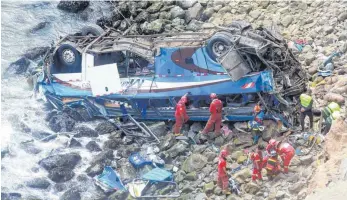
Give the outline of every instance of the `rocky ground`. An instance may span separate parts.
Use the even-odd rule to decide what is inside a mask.
[[[165,163],[165,169],[173,172],[181,193],[181,199],[305,199],[330,198],[345,185],[346,180],[345,139],[346,122],[347,64],[347,3],[342,1],[307,1],[303,2],[289,1],[222,1],[202,0],[198,1],[109,2],[113,11],[110,15],[97,20],[97,24],[104,28],[111,27],[123,31],[130,29],[130,34],[150,34],[177,31],[196,31],[211,24],[218,25],[228,25],[234,20],[245,20],[251,22],[254,27],[276,25],[287,40],[305,39],[308,43],[298,55],[302,64],[307,70],[315,100],[315,107],[319,109],[327,105],[328,101],[336,101],[342,105],[344,116],[333,128],[322,147],[315,146],[309,155],[294,157],[288,175],[279,174],[273,181],[264,176],[264,182],[256,184],[251,182],[250,168],[244,167],[232,175],[239,184],[242,192],[241,196],[232,195],[224,196],[216,185],[217,155],[220,147],[225,146],[231,148],[231,154],[228,158],[228,170],[236,168],[247,161],[247,155],[243,149],[253,149],[250,135],[243,134],[234,129],[232,136],[211,136],[206,144],[193,145],[183,141],[177,141],[168,132],[169,127],[164,123],[153,124],[151,128],[161,140],[160,144],[150,144],[133,138],[125,137],[111,125],[103,121],[94,126],[85,126],[72,114],[52,112],[47,115],[47,125],[55,132],[63,133],[57,137],[46,132],[35,132],[31,133],[38,139],[54,140],[66,138],[66,149],[72,150],[68,153],[55,153],[39,162],[36,171],[43,170],[47,171],[47,177],[36,178],[24,184],[28,187],[44,190],[52,190],[60,194],[62,200],[74,199],[127,199],[129,195],[123,192],[115,192],[107,195],[97,188],[86,198],[86,183],[93,183],[93,177],[101,173],[104,166],[111,166],[120,173],[122,180],[126,181],[135,178],[136,170],[128,163],[128,156],[133,152],[156,149],[157,154]],[[33,49],[9,67],[9,72],[19,74],[29,72],[30,60],[35,60],[45,52],[45,47]],[[322,63],[322,59],[338,49],[344,53],[341,57],[334,58],[335,73],[330,77],[324,78],[316,76],[317,69]],[[87,18],[88,2],[79,3],[60,3],[59,9],[80,14]],[[195,134],[202,128],[203,124],[195,123],[186,126],[183,132]],[[3,187],[2,199],[20,198],[21,194],[8,191]],[[92,160],[86,160],[78,153],[81,148],[90,151],[93,156]],[[23,144],[23,148],[34,154],[40,151],[33,143]],[[21,122],[22,129],[31,132],[30,125]],[[82,172],[76,173],[76,168],[84,168]],[[147,167],[138,173],[147,171],[152,167]],[[158,192],[165,193],[166,189],[160,188]],[[276,131],[270,132],[275,137]],[[3,156],[8,156],[5,151]],[[329,189],[322,190],[325,186]]]

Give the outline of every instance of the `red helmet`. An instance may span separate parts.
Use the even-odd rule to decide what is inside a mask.
[[[221,158],[222,157],[226,157],[228,154],[227,150],[225,149],[223,149],[220,153]]]
[[[184,103],[187,103],[188,100],[186,96],[182,96],[180,100],[181,101]]]
[[[269,144],[274,147],[275,147],[278,142],[274,139],[270,139]]]
[[[257,113],[261,111],[261,107],[259,105],[255,105],[254,109],[254,113],[255,111]]]
[[[216,93],[211,93],[210,96],[211,100],[212,99],[218,98],[217,97]]]

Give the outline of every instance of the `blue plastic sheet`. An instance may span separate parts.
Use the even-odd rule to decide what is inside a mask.
[[[97,180],[101,182],[106,185],[115,190],[125,190],[125,188],[120,179],[118,175],[110,166],[106,166],[104,169],[102,174],[97,177]]]

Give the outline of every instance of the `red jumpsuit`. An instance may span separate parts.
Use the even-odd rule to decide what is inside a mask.
[[[253,169],[252,180],[255,181],[257,179],[262,180],[262,175],[261,173],[263,165],[263,160],[262,153],[261,151],[257,151],[257,152],[251,154],[251,159],[253,162]]]
[[[220,133],[222,117],[222,108],[223,106],[222,101],[219,100],[219,99],[215,99],[211,102],[210,107],[210,112],[211,114],[209,119],[203,131],[201,132],[205,134],[209,132],[213,126],[214,124],[214,132],[218,134]]]
[[[176,106],[175,114],[175,118],[176,122],[174,126],[174,133],[176,134],[180,133],[180,131],[184,123],[188,121],[189,118],[187,114],[186,109],[185,103],[179,101]]]
[[[277,150],[278,156],[279,154],[283,162],[284,172],[287,173],[288,171],[288,167],[292,158],[293,158],[295,154],[295,150],[290,144],[286,143],[281,143]]]
[[[226,169],[226,160],[224,158],[220,157],[219,156],[218,169],[218,177],[217,184],[222,190],[226,190],[228,187],[229,186],[228,181],[228,177],[224,170],[225,167]]]

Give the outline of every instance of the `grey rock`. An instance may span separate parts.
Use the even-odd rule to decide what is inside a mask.
[[[188,150],[187,147],[188,147],[188,143],[181,141],[178,142],[172,147],[168,150],[167,151],[167,152],[172,158],[175,157],[180,154]]]
[[[293,21],[293,17],[290,15],[285,16],[282,20],[281,23],[284,27],[288,27],[292,22]]]
[[[340,21],[343,21],[347,19],[347,11],[346,11],[342,13],[338,16],[338,20]]]
[[[149,13],[146,11],[142,11],[141,13],[136,16],[135,21],[135,22],[140,23],[142,23],[148,20],[149,18]]]
[[[305,63],[308,67],[315,59],[315,55],[312,53],[307,53],[305,57]]]
[[[43,200],[43,199],[37,196],[33,195],[29,195],[24,198],[27,200]]]
[[[195,199],[193,200],[207,200],[208,199],[205,193],[198,193],[195,197]]]
[[[147,9],[148,12],[151,13],[156,13],[163,7],[163,3],[161,2],[156,2],[153,4],[148,8]]]
[[[185,17],[185,12],[181,7],[177,6],[176,6],[172,8],[171,8],[170,12],[169,12],[171,16],[171,19],[180,18],[181,18],[181,19]]]
[[[288,188],[288,191],[293,194],[297,194],[303,187],[304,189],[304,185],[306,185],[302,182],[298,182],[294,184]]]
[[[89,1],[60,1],[57,7],[59,9],[64,11],[73,13],[77,13],[86,9],[89,5]]]
[[[310,165],[313,161],[313,156],[311,155],[308,155],[300,157],[300,160],[301,164],[306,165]]]
[[[41,177],[43,178],[36,178],[29,180],[26,184],[28,187],[42,189],[46,189],[51,185],[49,181],[45,178]]]
[[[60,183],[65,182],[70,180],[74,177],[75,173],[72,170],[72,169],[65,167],[58,167],[49,171],[49,173],[48,178],[57,183]]]
[[[136,172],[132,165],[130,163],[126,163],[122,165],[121,166],[119,170],[120,177],[122,177],[122,180],[133,180],[136,176]]]
[[[109,140],[108,140],[104,142],[103,147],[105,149],[115,149],[113,150],[119,149],[120,145],[124,143],[123,142],[121,138],[117,138]]]
[[[257,19],[261,14],[261,11],[259,10],[252,10],[249,14],[253,19]]]
[[[62,183],[57,183],[53,186],[53,190],[56,192],[61,192],[65,190],[66,190],[67,187],[66,184]]]
[[[192,154],[183,162],[182,167],[183,170],[188,173],[202,169],[207,163],[207,158],[205,156],[197,154]]]
[[[92,177],[98,174],[100,174],[105,166],[110,166],[114,160],[114,157],[113,150],[106,150],[108,151],[104,151],[95,156],[90,164],[90,166],[86,169],[86,173],[90,176]]]
[[[81,198],[80,191],[76,190],[78,189],[72,188],[70,189],[63,193],[63,194],[60,198],[59,200],[81,200]]]
[[[57,132],[67,132],[72,131],[72,130],[75,125],[75,120],[73,119],[65,113],[61,113],[56,115],[55,115],[50,118],[49,123],[49,127],[50,127],[52,131]]]
[[[142,30],[145,32],[149,34],[153,34],[160,33],[164,30],[164,23],[162,19],[157,19],[151,22],[147,25],[146,30]]]
[[[177,6],[178,4],[181,8],[186,9],[187,9],[193,6],[197,1],[195,0],[184,0],[180,1],[177,1]]]
[[[22,74],[26,72],[30,64],[30,61],[25,57],[23,57],[14,62],[10,64],[8,68],[6,69],[6,73],[9,74]]]
[[[260,186],[252,182],[248,183],[247,183],[244,188],[245,192],[252,194],[256,194],[260,189]]]
[[[26,152],[30,154],[37,154],[41,152],[43,150],[37,147],[32,143],[23,143],[19,145],[21,146],[20,147]],[[1,152],[3,152],[2,150]]]
[[[162,151],[165,150],[169,149],[170,148],[175,144],[176,140],[173,134],[167,134],[164,139],[165,140],[161,141],[160,148]]]
[[[184,193],[188,194],[194,191],[194,188],[192,186],[188,185],[187,184],[184,188],[183,186],[182,193]]]
[[[213,192],[215,186],[213,182],[209,182],[211,183],[206,183],[204,186],[204,192],[207,193]]]
[[[166,136],[167,134],[167,127],[165,123],[163,122],[159,122],[154,124],[153,124],[149,126],[149,129],[158,137],[162,136]]]
[[[102,150],[98,144],[94,141],[92,141],[88,142],[88,144],[86,145],[86,149],[87,149],[92,152],[102,151],[100,150]]]
[[[101,135],[111,133],[115,131],[116,131],[116,130],[115,126],[111,123],[107,121],[99,123],[95,129],[95,131]]]
[[[221,136],[220,136],[216,138],[214,142],[215,145],[220,147],[221,146],[222,146],[224,142],[224,138]]]
[[[58,167],[65,167],[71,170],[72,169],[78,164],[81,159],[81,157],[79,154],[75,153],[70,153],[66,154],[63,154],[50,156],[39,161],[40,166],[41,166],[48,171]]]
[[[71,138],[69,146],[71,148],[73,148],[78,147],[76,148],[81,147],[82,147],[82,144],[74,138]]]
[[[208,162],[212,162],[217,156],[218,158],[218,155],[216,153],[212,152],[204,152],[204,154],[202,155],[206,156]]]
[[[199,19],[201,14],[203,10],[203,8],[201,4],[199,3],[195,3],[193,7],[189,8],[187,12],[186,11],[185,19],[186,23],[188,23],[193,19],[197,19],[197,20]]]
[[[188,30],[192,31],[196,31],[200,30],[201,26],[201,25],[197,20],[193,19],[193,21],[192,19],[186,28]]]
[[[192,171],[194,172],[191,172],[187,174],[186,175],[184,179],[184,180],[193,181],[194,181],[198,179],[198,176],[196,171]]]
[[[16,192],[6,193],[1,192],[1,197],[0,199],[5,200],[20,200],[22,199],[22,195],[21,194]]]
[[[183,181],[186,175],[186,173],[184,171],[180,170],[176,173],[175,178],[175,179],[178,183],[179,182]]]
[[[185,21],[184,19],[176,18],[172,20],[172,26],[180,26],[184,25]]]
[[[323,27],[323,29],[326,35],[327,35],[333,32],[334,30],[335,29],[331,26],[327,25]]]

